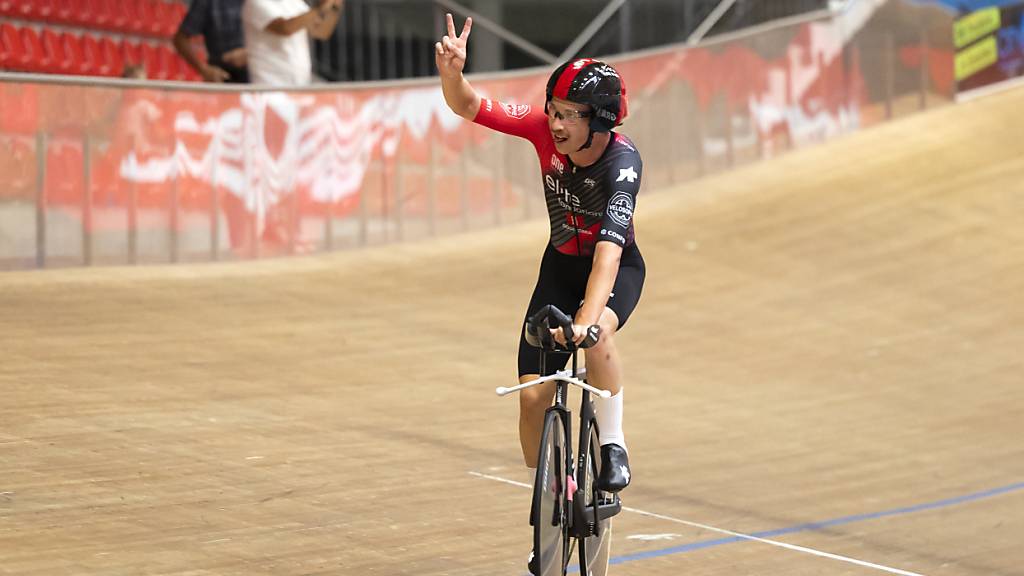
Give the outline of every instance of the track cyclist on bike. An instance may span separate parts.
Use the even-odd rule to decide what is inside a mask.
[[[612,397],[594,399],[600,436],[602,464],[598,481],[599,487],[612,493],[624,489],[631,481],[626,445],[622,429],[623,399],[621,366],[614,335],[624,325],[639,300],[645,277],[645,263],[634,241],[633,212],[641,183],[642,161],[631,140],[613,130],[627,115],[626,89],[617,72],[608,64],[587,58],[570,60],[557,68],[548,80],[544,108],[503,103],[480,97],[463,75],[472,20],[468,18],[460,35],[456,36],[453,17],[447,14],[447,34],[435,46],[435,56],[446,104],[459,116],[492,129],[531,141],[539,157],[552,234],[541,261],[539,277],[526,313],[527,318],[548,303],[570,313],[574,311],[574,342],[584,341],[587,327],[596,323],[602,328],[599,344],[585,351],[588,382],[612,393]],[[548,382],[520,393],[520,442],[527,467],[535,469],[545,410],[553,403],[554,382]],[[538,350],[529,346],[521,333],[518,360],[520,383],[540,377]],[[546,376],[565,366],[569,353],[548,358]],[[564,345],[561,329],[552,335]]]

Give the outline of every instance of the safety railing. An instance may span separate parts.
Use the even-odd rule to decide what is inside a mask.
[[[0,269],[206,261],[276,256],[342,249],[488,228],[544,214],[545,204],[534,150],[527,142],[494,134],[457,117],[446,108],[436,79],[316,86],[300,91],[214,87],[205,85],[9,75],[0,75]],[[628,82],[631,115],[622,129],[637,144],[645,160],[644,191],[660,190],[699,176],[757,160],[951,100],[954,94],[949,13],[934,7],[894,0],[851,3],[848,10],[792,20],[722,37],[690,47],[683,44],[610,58]],[[547,69],[471,77],[481,94],[514,105],[542,105]]]

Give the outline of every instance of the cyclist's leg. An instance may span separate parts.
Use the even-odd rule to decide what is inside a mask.
[[[605,490],[617,491],[629,484],[630,476],[625,438],[622,429],[623,402],[624,404],[622,365],[616,345],[616,333],[628,319],[639,300],[645,275],[644,261],[635,246],[630,252],[624,255],[608,305],[600,317],[601,337],[597,345],[586,351],[588,381],[597,387],[612,392],[611,398],[595,398],[594,402],[602,447],[602,467],[600,483]]]
[[[536,284],[523,320],[548,304],[553,304],[567,313],[572,313],[580,298],[578,290],[567,279],[572,279],[574,272],[572,268],[574,261],[559,253],[548,244],[541,262]],[[520,407],[519,428],[521,445],[524,461],[528,468],[535,468],[542,430],[545,410],[551,405],[555,387],[554,383],[547,383],[523,390],[519,393]],[[548,354],[545,364],[545,374],[540,373],[540,350],[529,345],[525,339],[525,334],[521,326],[519,337],[518,362],[519,382],[523,383],[543,375],[550,375],[563,368],[570,357],[568,353]]]
[[[617,348],[615,344],[615,334],[619,327],[619,320],[615,311],[610,308],[606,307],[600,318],[598,323],[601,329],[601,335],[597,345],[585,350],[587,377],[588,382],[598,388],[609,391],[614,395],[620,393],[622,372]]]
[[[520,391],[519,396],[520,405],[519,432],[521,447],[525,464],[529,469],[535,469],[541,437],[545,411],[552,403],[555,387],[555,382],[548,382]],[[525,337],[521,334],[519,348],[519,382],[523,383],[540,377],[539,350],[525,343]],[[564,367],[569,354],[549,354],[546,363],[546,376]]]

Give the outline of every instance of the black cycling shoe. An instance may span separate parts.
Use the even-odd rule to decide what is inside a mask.
[[[597,483],[599,489],[613,493],[618,492],[629,485],[631,479],[627,451],[616,443],[601,445],[601,452],[602,464]]]

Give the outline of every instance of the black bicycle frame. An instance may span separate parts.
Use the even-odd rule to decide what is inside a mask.
[[[576,481],[579,473],[587,464],[585,460],[585,447],[590,441],[591,429],[598,429],[593,405],[590,399],[590,392],[582,388],[579,417],[581,424],[576,445],[579,451],[574,460],[572,439],[572,424],[571,413],[566,404],[568,388],[567,383],[561,380],[555,380],[556,385],[554,403],[545,412],[556,412],[565,432],[566,446],[564,469]],[[581,503],[585,501],[584,486],[576,484],[572,499],[573,505],[569,507],[567,517],[570,533],[575,538],[589,537],[588,528],[597,524],[593,512]],[[571,378],[578,378],[578,347],[571,350],[572,367]],[[540,368],[542,373],[546,373],[546,351],[541,349]],[[609,511],[608,518],[618,512],[617,506],[614,511]]]

